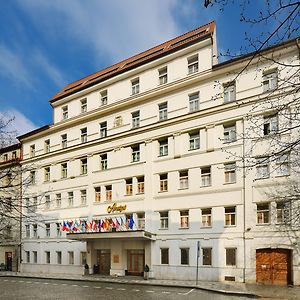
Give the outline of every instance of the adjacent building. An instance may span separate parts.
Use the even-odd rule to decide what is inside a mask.
[[[19,271],[20,246],[21,242],[20,238],[20,234],[22,214],[22,175],[20,162],[22,158],[21,145],[19,144],[15,144],[0,149],[0,263],[1,269],[12,271]]]
[[[38,215],[37,219],[24,220],[22,246],[22,272],[33,272],[83,274],[84,266],[88,264],[89,272],[122,276],[142,274],[147,263],[152,278],[195,280],[197,262],[200,280],[222,281],[227,280],[241,282],[300,283],[299,256],[292,241],[272,225],[283,220],[273,218],[273,212],[280,214],[281,204],[268,199],[263,190],[287,181],[291,175],[287,156],[278,161],[280,168],[275,171],[275,163],[264,159],[270,145],[269,138],[281,124],[281,118],[273,107],[258,105],[282,94],[286,91],[278,88],[279,82],[290,74],[284,63],[300,64],[296,40],[263,50],[258,59],[250,54],[227,62],[217,63],[216,24],[212,22],[66,86],[50,100],[53,111],[53,124],[44,127],[19,137],[24,149],[23,167],[32,166],[25,176],[29,181],[23,198],[33,209],[30,213]],[[245,155],[251,150],[257,161],[251,169],[246,167]],[[261,139],[251,136],[252,116]],[[275,65],[269,57],[281,59],[282,65]],[[279,258],[281,265],[269,266]],[[239,73],[251,61],[247,69]],[[253,148],[254,137],[257,142]]]

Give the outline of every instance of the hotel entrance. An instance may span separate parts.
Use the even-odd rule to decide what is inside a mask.
[[[127,274],[130,275],[143,276],[144,267],[145,261],[145,254],[143,249],[137,249],[135,250],[127,250]]]
[[[97,250],[97,257],[98,273],[104,275],[108,275],[110,274],[111,264],[111,251],[109,250],[104,249],[102,250]]]

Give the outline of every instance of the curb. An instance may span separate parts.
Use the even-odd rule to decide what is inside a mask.
[[[195,285],[176,284],[168,283],[151,282],[151,279],[147,281],[131,281],[133,282],[127,281],[125,282],[121,280],[120,281],[101,278],[97,280],[86,278],[67,278],[48,276],[43,276],[39,275],[35,276],[31,275],[5,274],[0,273],[0,277],[14,277],[23,278],[38,279],[61,280],[71,281],[88,282],[105,282],[115,284],[140,285],[151,286],[174,287],[196,289],[214,293],[227,295],[228,296],[242,296],[250,298],[254,298],[257,299],[262,297],[254,293],[246,292],[242,292],[229,290],[217,289],[208,288]]]

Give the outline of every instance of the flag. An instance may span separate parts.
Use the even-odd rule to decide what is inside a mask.
[[[130,216],[129,224],[129,228],[132,229],[133,229],[134,222],[133,217],[133,215]]]

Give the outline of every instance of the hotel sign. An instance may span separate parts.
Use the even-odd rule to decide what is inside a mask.
[[[108,206],[107,211],[108,213],[121,212],[125,211],[127,207],[125,203],[125,205],[118,205],[115,203],[112,205]]]

